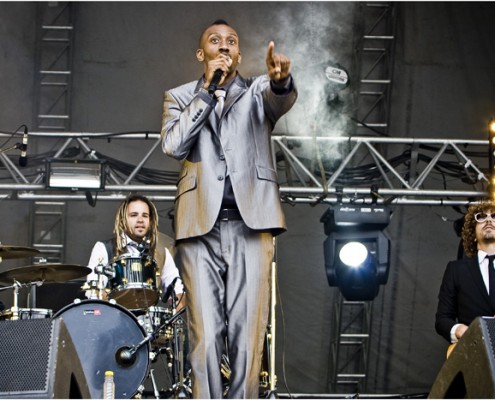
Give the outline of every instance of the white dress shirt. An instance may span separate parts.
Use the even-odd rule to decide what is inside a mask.
[[[87,266],[92,269],[91,273],[87,275],[86,281],[89,282],[98,280],[98,275],[95,271],[95,267],[100,264],[106,266],[109,264],[108,255],[106,248],[103,242],[99,241],[94,244],[91,254],[90,259]],[[165,248],[165,261],[161,271],[161,283],[163,292],[169,286],[176,277],[179,277],[179,273],[172,256],[167,248]],[[134,246],[130,246],[128,245],[134,241],[125,234],[125,239],[127,244],[126,248],[127,252],[130,256],[140,256],[139,250]],[[182,282],[179,278],[175,283],[174,287],[176,294],[183,294],[183,287]],[[102,287],[106,287],[108,281],[108,277],[102,274],[100,277]],[[91,292],[89,289],[86,293],[86,297],[90,298]]]

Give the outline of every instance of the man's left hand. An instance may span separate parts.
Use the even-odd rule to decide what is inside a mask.
[[[274,52],[275,45],[273,41],[271,41],[268,46],[267,51],[266,61],[268,73],[270,79],[276,82],[283,80],[289,77],[290,73],[290,69],[291,63],[290,59],[286,56],[282,54]]]

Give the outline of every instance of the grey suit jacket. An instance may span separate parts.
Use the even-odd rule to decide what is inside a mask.
[[[238,207],[244,221],[251,228],[257,230],[271,230],[276,234],[286,229],[285,220],[281,206],[277,176],[272,154],[270,135],[277,120],[291,108],[298,96],[293,82],[289,94],[279,96],[272,91],[268,76],[245,79],[238,74],[228,92],[220,122],[213,111],[216,101],[212,99],[202,87],[203,80],[195,81],[165,92],[162,128],[162,146],[165,153],[181,161],[182,165],[177,184],[175,227],[177,240],[202,235],[211,230],[218,216],[222,201],[227,167]]]

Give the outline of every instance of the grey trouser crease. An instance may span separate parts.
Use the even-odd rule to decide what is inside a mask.
[[[227,340],[229,361],[232,372],[230,379],[228,398],[259,398],[260,372],[264,338],[267,326],[270,298],[270,271],[273,254],[272,233],[255,231],[248,228],[242,220],[216,221],[212,230],[204,236],[177,241],[177,259],[186,291],[189,331],[189,359],[192,369],[193,398],[223,398],[223,386],[220,368],[222,354]]]

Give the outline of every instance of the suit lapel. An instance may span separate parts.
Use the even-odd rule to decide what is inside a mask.
[[[247,89],[245,80],[238,74],[235,79],[230,88],[227,95],[222,113],[222,118],[226,114],[237,100]]]
[[[247,90],[246,81],[238,74],[230,87],[228,91],[227,97],[225,100],[224,107],[222,111],[222,119],[241,95]],[[218,135],[218,119],[213,109],[209,116],[209,120],[212,127],[216,135]],[[204,78],[200,78],[196,86],[195,91],[196,92],[203,86],[204,82]]]

